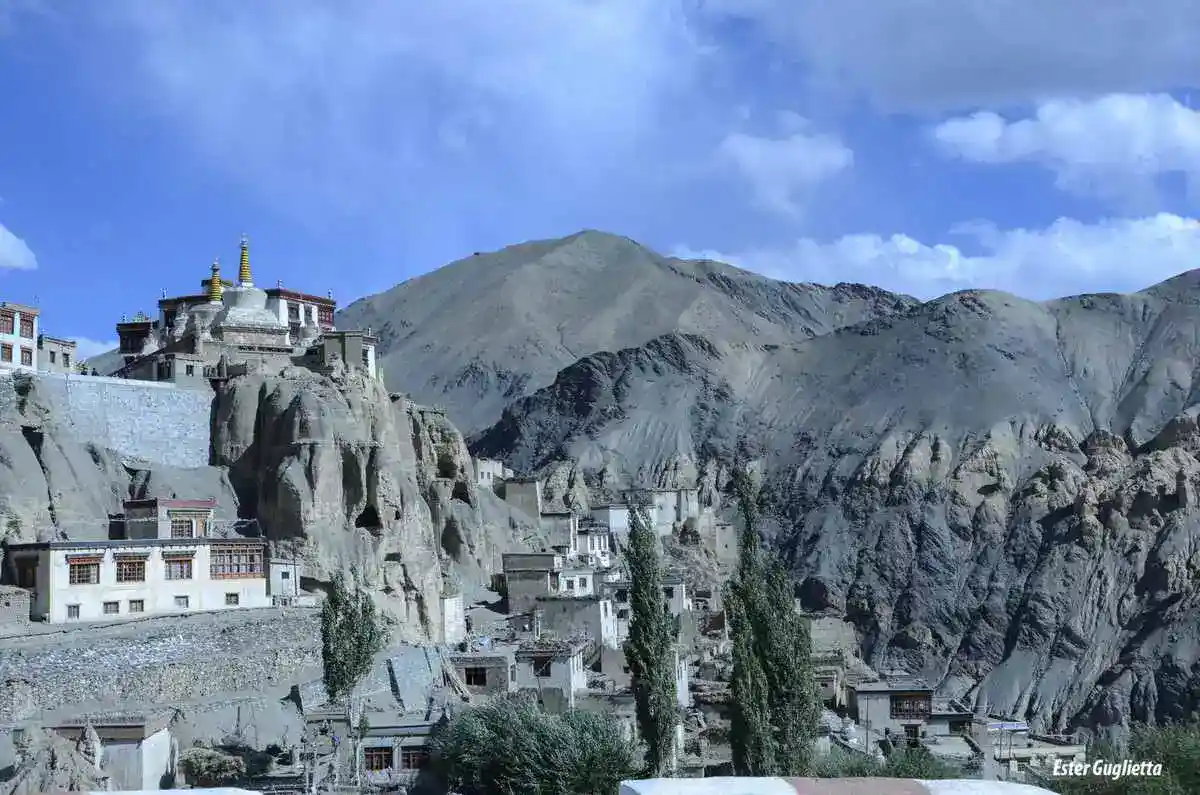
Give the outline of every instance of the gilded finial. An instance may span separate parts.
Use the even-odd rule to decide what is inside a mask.
[[[208,288],[207,295],[210,302],[215,303],[220,303],[222,299],[222,282],[220,276],[220,270],[219,259],[214,259],[211,268],[211,276],[208,282]]]
[[[249,258],[248,243],[247,235],[243,234],[240,240],[239,286],[252,286],[252,281]]]

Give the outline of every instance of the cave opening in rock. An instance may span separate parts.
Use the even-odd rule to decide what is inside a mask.
[[[377,510],[374,505],[368,504],[358,516],[355,521],[355,527],[361,529],[378,530],[382,528],[382,524]]]

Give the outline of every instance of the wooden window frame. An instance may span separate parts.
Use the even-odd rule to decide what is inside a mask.
[[[22,346],[20,350],[21,362],[20,362],[22,366],[33,366],[33,350],[30,348]]]
[[[103,602],[102,607],[102,615],[119,615],[120,613],[119,606],[120,608],[120,602],[115,600],[111,600]],[[112,606],[112,610],[108,609]]]
[[[0,311],[0,334],[4,334],[11,335],[15,334],[16,327],[15,322],[16,322],[15,315],[12,311]]]
[[[80,561],[78,562],[68,562],[68,585],[97,585],[100,581],[100,561]],[[86,570],[91,573],[87,579],[82,579],[79,573]]]
[[[34,318],[22,316],[19,323],[19,337],[26,339],[33,339],[35,330]]]
[[[145,604],[144,599],[129,599],[128,604],[127,613],[145,613]]]
[[[487,676],[487,668],[483,666],[469,666],[464,669],[464,683],[469,687],[485,687],[488,685]]]
[[[164,561],[165,567],[165,580],[176,581],[190,580],[194,579],[194,560],[190,557],[165,557]],[[173,565],[186,566],[186,576],[172,576]]]
[[[392,769],[395,761],[395,755],[393,747],[369,747],[363,749],[364,767],[368,772],[379,772]]]
[[[11,363],[13,360],[13,346],[8,343],[0,343],[0,361]]]
[[[147,562],[145,558],[124,558],[118,557],[115,562],[116,583],[125,583],[146,582]],[[137,576],[130,575],[130,572],[135,572]]]

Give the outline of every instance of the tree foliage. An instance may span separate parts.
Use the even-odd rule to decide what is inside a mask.
[[[727,588],[726,607],[733,649],[733,675],[731,683],[732,720],[731,737],[734,770],[740,775],[765,776],[793,776],[806,774],[811,766],[820,705],[811,663],[811,639],[808,621],[795,612],[792,583],[780,559],[761,550],[758,535],[759,515],[757,497],[747,475],[739,473],[734,484],[742,519],[739,565]]]
[[[850,752],[834,746],[830,753],[815,760],[812,771],[813,775],[825,778],[854,777],[879,777],[927,780],[962,778],[967,777],[962,767],[947,763],[923,748],[912,749],[908,748],[897,749],[885,760],[880,760],[862,753]]]
[[[225,753],[215,749],[203,746],[195,746],[182,751],[179,758],[179,766],[189,783],[203,787],[218,787],[242,780],[246,774],[246,764],[241,757]]]
[[[349,589],[340,573],[334,578],[322,607],[321,617],[323,680],[330,700],[335,700],[348,696],[356,684],[370,669],[375,653],[382,648],[384,641],[383,627],[371,596],[360,588]]]
[[[1200,792],[1200,723],[1176,725],[1156,726],[1139,725],[1132,727],[1128,743],[1122,749],[1109,744],[1097,744],[1089,747],[1088,760],[1120,764],[1121,761],[1161,763],[1162,767],[1161,776],[1110,778],[1092,777],[1056,777],[1048,785],[1064,795],[1182,795]]]
[[[662,575],[656,537],[642,506],[634,506],[630,512],[630,528],[626,561],[631,579],[629,636],[624,646],[626,661],[630,671],[639,732],[646,746],[646,772],[649,777],[661,776],[671,768],[678,717],[674,653],[676,635],[674,618],[669,614],[662,586]]]
[[[432,762],[451,790],[462,795],[616,795],[620,781],[636,774],[635,747],[625,736],[619,723],[612,715],[577,711],[555,716],[541,711],[536,703],[523,696],[510,696],[459,712],[435,734],[432,743]]]

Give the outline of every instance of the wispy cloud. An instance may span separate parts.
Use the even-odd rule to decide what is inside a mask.
[[[8,229],[0,223],[0,269],[9,269],[30,270],[37,267],[37,261],[33,252],[27,244]]]

